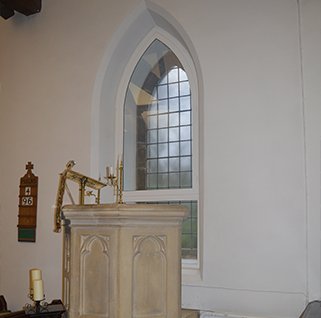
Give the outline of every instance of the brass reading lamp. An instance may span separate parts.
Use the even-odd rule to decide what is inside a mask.
[[[118,160],[117,167],[117,172],[115,176],[111,167],[107,167],[107,176],[105,177],[107,181],[106,184],[100,181],[84,175],[71,169],[75,166],[75,161],[71,160],[67,164],[65,169],[60,175],[56,199],[55,214],[55,226],[54,231],[57,233],[61,231],[61,210],[63,202],[63,197],[66,190],[73,205],[75,204],[70,191],[66,182],[67,180],[71,180],[79,185],[79,205],[85,205],[85,196],[95,196],[95,204],[100,204],[100,191],[103,187],[108,186],[113,187],[114,191],[114,195],[116,195],[116,204],[123,204],[122,196],[122,192],[123,165],[121,160]],[[93,191],[86,191],[86,187],[90,188],[97,191],[97,194],[94,194]]]

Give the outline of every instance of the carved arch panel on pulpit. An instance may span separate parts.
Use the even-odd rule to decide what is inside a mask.
[[[110,307],[111,295],[107,291],[111,291],[110,268],[109,241],[109,236],[99,235],[81,235],[80,264],[80,315],[84,317],[110,317]]]
[[[161,236],[149,235],[147,236],[134,236],[133,274],[132,279],[133,293],[132,307],[133,318],[151,318],[155,317],[159,318],[166,317],[167,308],[166,304],[167,278],[166,240],[166,236]]]

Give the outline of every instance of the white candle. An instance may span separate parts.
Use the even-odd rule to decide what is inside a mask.
[[[33,295],[33,281],[36,280],[41,280],[42,278],[42,273],[40,269],[31,269],[29,272],[29,283],[30,295]]]
[[[37,280],[33,280],[33,300],[36,301],[40,301],[44,299],[43,282],[42,278]]]
[[[111,166],[107,166],[107,177],[109,177],[113,176],[113,167]]]
[[[42,279],[42,273],[40,269],[31,269],[30,272],[30,279],[31,281],[36,280]]]

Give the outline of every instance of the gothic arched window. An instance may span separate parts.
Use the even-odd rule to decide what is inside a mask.
[[[182,257],[186,259],[197,259],[198,231],[198,187],[195,176],[198,174],[197,157],[196,123],[194,119],[195,115],[190,82],[188,75],[183,64],[169,47],[159,40],[154,40],[141,57],[132,74],[127,89],[124,106],[123,140],[124,164],[124,193],[135,202],[148,202],[162,204],[177,203],[185,205],[189,208],[189,217],[184,221],[182,237]]]

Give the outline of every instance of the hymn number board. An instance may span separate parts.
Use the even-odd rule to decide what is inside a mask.
[[[38,181],[38,177],[32,173],[33,165],[30,161],[26,166],[27,172],[20,180],[19,202],[18,229],[18,241],[25,242],[35,242],[36,238],[37,207]]]

